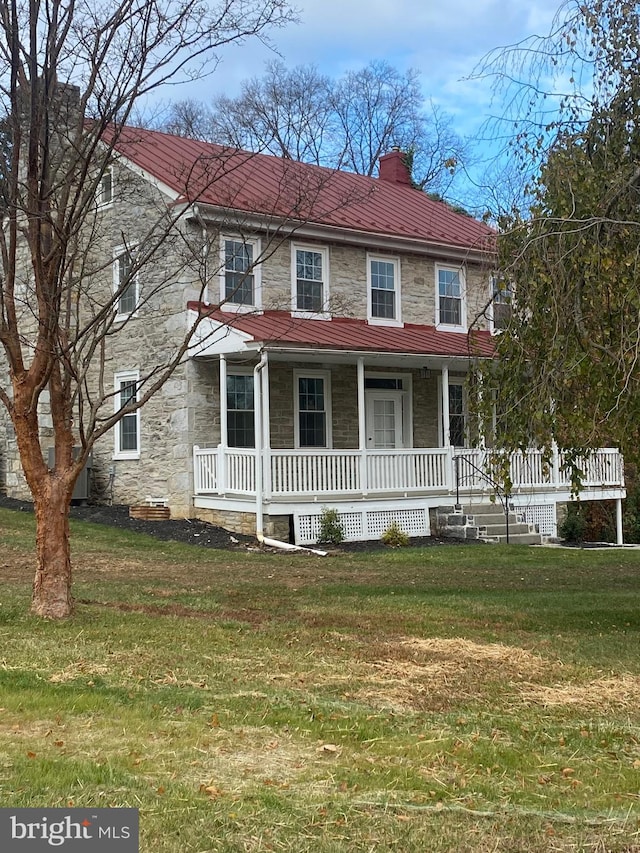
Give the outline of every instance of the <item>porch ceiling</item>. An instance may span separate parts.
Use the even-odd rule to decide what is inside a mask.
[[[477,331],[461,333],[439,331],[434,326],[407,324],[402,327],[371,325],[363,320],[348,318],[334,318],[327,320],[299,319],[284,311],[268,311],[261,314],[234,314],[189,302],[189,310],[206,313],[206,322],[219,329],[227,330],[224,351],[217,345],[213,334],[211,344],[203,346],[195,355],[204,357],[234,350],[229,345],[234,338],[240,345],[237,349],[246,353],[248,349],[268,349],[273,356],[289,357],[293,354],[314,360],[345,362],[352,356],[363,355],[368,363],[400,364],[415,363],[428,367],[450,360],[459,360],[464,364],[472,357],[494,357],[494,338],[487,332]]]

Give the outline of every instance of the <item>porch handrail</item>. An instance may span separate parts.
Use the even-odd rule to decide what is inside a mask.
[[[293,449],[264,449],[261,461],[268,473],[266,482],[270,482],[270,495],[276,497],[338,494],[353,495],[396,493],[455,493],[456,478],[455,467],[459,467],[466,486],[471,490],[487,490],[486,473],[496,480],[491,469],[491,451],[485,449],[440,447],[430,448],[361,450]],[[195,446],[193,450],[194,486],[196,494],[223,494],[255,495],[256,479],[256,454],[253,448],[202,448]],[[511,454],[509,462],[513,493],[526,489],[566,489],[571,487],[566,455],[559,451],[548,464],[541,450],[531,450]],[[599,448],[577,463],[582,475],[582,485],[587,488],[624,487],[623,458],[617,448]],[[465,460],[469,469],[465,475]],[[367,479],[363,484],[363,469]]]
[[[456,505],[460,505],[460,494],[459,496],[461,482],[460,467],[460,463],[464,461],[466,465],[471,467],[474,475],[478,474],[493,488],[495,495],[499,501],[502,508],[505,519],[506,539],[508,545],[510,541],[510,517],[509,504],[510,494],[509,487],[495,480],[489,471],[480,468],[467,458],[460,455],[455,455],[453,459],[455,470],[456,500]]]

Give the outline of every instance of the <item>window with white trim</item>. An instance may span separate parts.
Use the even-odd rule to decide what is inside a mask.
[[[491,307],[490,311],[491,329],[494,332],[500,332],[507,328],[511,319],[512,311],[513,290],[511,284],[500,275],[491,275]]]
[[[227,409],[227,443],[228,447],[251,448],[255,447],[254,379],[252,373],[227,373],[226,399]]]
[[[295,400],[296,420],[296,446],[300,448],[309,447],[327,448],[331,446],[331,435],[330,376],[329,372],[314,372],[307,373],[296,373],[295,378],[296,396]]]
[[[114,294],[116,294],[116,319],[123,319],[134,314],[138,307],[139,293],[138,271],[134,268],[134,248],[125,246],[114,249],[113,275],[114,281]]]
[[[104,207],[112,203],[114,198],[114,175],[112,166],[105,169],[105,170],[100,179],[97,189],[96,196],[96,200],[99,207]]]
[[[436,325],[457,329],[466,329],[466,316],[464,272],[462,268],[436,265],[436,300],[437,310]]]
[[[138,459],[140,455],[140,409],[124,413],[115,425],[114,430],[115,439],[114,454],[114,459]],[[139,382],[139,370],[116,373],[114,377],[114,409],[116,413],[138,400]]]
[[[400,265],[398,259],[369,255],[367,261],[368,287],[368,309],[369,320],[375,323],[386,323],[397,324],[400,319]]]
[[[260,289],[260,265],[256,262],[260,255],[260,240],[249,240],[234,236],[221,236],[221,277],[220,300],[224,309],[240,311],[244,309],[259,308],[261,300]]]
[[[327,248],[321,248],[292,245],[292,252],[292,309],[296,314],[309,315],[326,314],[328,305],[329,292],[328,275],[328,252]]]

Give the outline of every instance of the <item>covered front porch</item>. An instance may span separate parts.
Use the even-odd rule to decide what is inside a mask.
[[[226,514],[254,519],[256,532],[278,519],[279,533],[302,545],[316,542],[320,516],[324,507],[337,509],[348,539],[379,538],[394,520],[411,536],[431,534],[431,511],[442,505],[487,502],[496,494],[495,452],[485,447],[478,435],[479,448],[468,447],[472,427],[463,384],[469,361],[456,356],[422,356],[381,353],[290,352],[281,348],[248,354],[222,353],[207,361],[205,371],[217,391],[214,398],[219,407],[216,441],[204,441],[193,448],[194,507],[212,510],[222,522]],[[556,506],[571,499],[572,485],[566,458],[557,452],[547,459],[540,450],[533,449],[510,456],[511,503],[546,535],[556,535]],[[620,499],[624,496],[623,460],[616,448],[601,448],[581,461],[582,500]]]
[[[195,506],[255,515],[257,523],[261,512],[268,517],[291,517],[296,544],[316,543],[322,508],[335,508],[344,522],[346,539],[379,538],[394,520],[411,536],[431,535],[430,510],[442,505],[479,504],[495,499],[492,451],[455,447],[384,451],[288,451],[263,448],[258,456],[255,451],[220,447],[212,448],[194,447]],[[508,501],[529,523],[537,525],[543,535],[557,535],[556,505],[571,501],[571,480],[560,453],[548,465],[541,451],[534,449],[510,455],[512,490]],[[622,455],[614,448],[600,448],[582,462],[582,500],[616,500],[618,508],[618,543],[622,544],[621,500],[625,495]]]

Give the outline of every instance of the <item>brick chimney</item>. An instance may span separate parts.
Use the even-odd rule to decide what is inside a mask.
[[[410,172],[405,162],[405,155],[399,148],[395,148],[390,152],[381,156],[379,162],[379,179],[394,184],[406,186],[412,186],[412,181]]]

